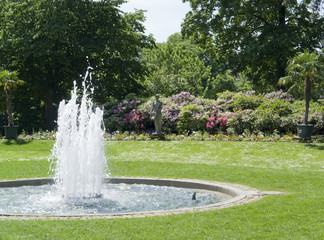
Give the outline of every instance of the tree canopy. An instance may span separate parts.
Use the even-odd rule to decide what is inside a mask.
[[[199,0],[183,0],[186,2],[190,2],[192,10],[188,13],[182,26],[182,33],[187,36],[192,36],[196,42],[213,53],[224,65],[224,69],[231,69],[234,73],[243,72],[252,79],[257,89],[261,92],[269,91],[276,88],[278,79],[284,76],[287,60],[297,52],[303,49],[308,49],[312,51],[319,46],[320,39],[324,31],[324,18],[320,10],[323,6],[323,1],[319,0],[237,0],[230,1],[226,0],[211,0],[207,1]]]
[[[212,78],[212,67],[207,64],[207,56],[204,50],[189,40],[184,40],[178,32],[169,37],[167,43],[158,43],[154,49],[144,49],[141,59],[143,64],[147,65],[151,74],[147,76],[145,81],[147,89],[150,95],[157,93],[169,96],[184,91],[197,95],[202,95],[209,79]]]
[[[3,0],[0,4],[0,66],[9,70],[19,70],[21,78],[27,81],[24,90],[20,92],[19,105],[20,113],[26,116],[33,111],[37,111],[34,115],[41,115],[46,119],[44,128],[53,129],[55,120],[57,103],[67,96],[73,85],[72,81],[76,80],[80,82],[80,77],[86,70],[89,64],[93,67],[95,73],[93,83],[96,89],[95,98],[100,104],[110,97],[121,98],[129,92],[138,92],[142,88],[141,81],[147,69],[139,62],[139,51],[144,47],[150,47],[153,42],[152,37],[144,35],[144,28],[142,24],[144,20],[143,10],[132,13],[123,13],[118,8],[125,0],[103,0],[99,1],[85,0],[62,0],[58,1],[46,0]],[[26,109],[31,105],[34,109]],[[44,111],[43,115],[40,111]]]

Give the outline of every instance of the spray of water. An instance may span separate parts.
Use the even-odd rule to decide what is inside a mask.
[[[103,144],[104,127],[103,126],[103,111],[98,107],[94,108],[93,103],[87,92],[86,80],[89,75],[89,68],[83,82],[83,94],[81,99],[81,103],[78,103],[78,99],[76,83],[74,81],[74,87],[71,93],[71,99],[68,101],[62,100],[59,106],[57,123],[58,127],[55,144],[52,150],[52,159],[55,159],[55,181],[63,196],[70,198],[90,198],[100,196],[101,192],[102,180],[105,174],[106,168],[106,160],[104,155]]]

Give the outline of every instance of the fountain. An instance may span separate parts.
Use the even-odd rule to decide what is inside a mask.
[[[57,159],[55,173],[55,181],[61,191],[63,196],[71,198],[88,198],[100,196],[106,161],[103,150],[103,137],[104,133],[103,122],[103,112],[99,107],[93,108],[93,104],[87,93],[86,81],[83,81],[83,93],[80,105],[76,102],[78,101],[76,82],[74,82],[74,87],[71,96],[71,100],[67,102],[64,100],[60,103],[58,111],[58,129],[56,138],[56,142],[52,150],[52,158]],[[87,71],[85,78],[89,75],[89,71]]]
[[[159,213],[164,214],[208,210],[254,200],[258,195],[249,188],[249,193],[239,187],[226,184],[193,180],[153,179],[141,178],[107,178],[106,172],[108,171],[104,151],[103,137],[104,133],[103,118],[103,111],[98,107],[94,107],[88,93],[88,88],[86,82],[88,76],[92,80],[88,70],[83,83],[83,92],[81,102],[78,98],[78,89],[75,82],[70,101],[63,100],[59,105],[58,118],[58,129],[55,143],[52,150],[51,169],[55,174],[54,180],[50,178],[7,181],[0,181],[0,216],[21,216],[44,217],[99,216],[109,217],[117,215],[121,216],[151,214]]]

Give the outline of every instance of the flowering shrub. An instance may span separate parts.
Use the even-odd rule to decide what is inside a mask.
[[[248,109],[244,109],[246,110],[240,110],[236,112],[232,113],[228,120],[227,124],[230,128],[234,129],[235,133],[240,134],[242,134],[246,129],[252,132],[256,130],[255,126],[255,122],[256,118],[255,119],[255,114],[254,110]]]
[[[292,102],[293,100],[292,96],[288,93],[281,90],[277,91],[276,91],[269,93],[268,93],[263,96],[267,99],[279,99],[283,100],[287,102]]]
[[[231,93],[233,92],[226,91],[226,92],[219,94],[218,93],[218,98],[216,102],[218,108],[225,112],[228,111],[233,111],[233,107],[232,105],[234,101],[233,98],[234,97],[236,93]]]
[[[144,131],[150,124],[149,116],[148,112],[139,112],[137,109],[141,102],[142,101],[137,101],[133,100],[131,101],[125,100],[120,103],[107,103],[105,106],[104,122],[106,127],[109,132],[113,132],[118,130],[123,131],[134,131],[132,130],[140,131]]]
[[[272,133],[276,129],[282,132],[286,132],[288,127],[289,131],[294,126],[288,125],[294,123],[289,121],[291,119],[287,118],[292,112],[292,108],[290,103],[284,100],[278,99],[272,99],[263,102],[254,112],[255,116],[255,128],[263,132]],[[285,118],[285,121],[283,122],[282,118]]]
[[[206,123],[208,116],[203,106],[195,104],[191,104],[191,105],[184,106],[180,111],[179,115],[178,116],[177,128],[178,132],[182,133],[187,132],[199,131],[199,130],[203,131],[205,128]]]
[[[227,127],[227,123],[228,119],[231,115],[231,113],[227,113],[225,114],[221,112],[218,112],[214,110],[214,111],[211,112],[206,124],[206,130],[210,133],[214,134],[218,132],[218,130],[225,130]]]
[[[118,122],[118,125],[123,128],[121,129],[128,130],[136,130],[137,132],[142,131],[144,130],[146,125],[149,120],[149,115],[146,113],[137,113],[136,109],[132,109],[129,113],[126,113],[124,118]]]
[[[193,102],[196,99],[194,95],[192,95],[188,92],[182,92],[180,93],[169,97],[172,101],[174,103],[179,104],[186,105]]]

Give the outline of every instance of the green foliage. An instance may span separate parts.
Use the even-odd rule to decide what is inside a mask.
[[[246,130],[253,132],[261,131],[269,134],[277,130],[281,133],[296,133],[297,124],[301,124],[303,121],[303,110],[305,107],[305,101],[301,101],[299,100],[293,101],[290,95],[281,91],[277,91],[263,96],[249,93],[237,93],[225,92],[218,95],[217,108],[226,111],[230,111],[234,113],[229,117],[227,128],[233,128],[236,133],[241,134]],[[323,132],[324,107],[320,104],[316,102],[310,102],[309,123],[314,125],[314,134],[319,134]]]
[[[5,70],[0,72],[0,86],[2,86],[3,87],[5,92],[7,93],[14,90],[17,86],[24,84],[24,81],[20,80],[18,77],[19,73],[16,71],[12,71],[12,72]]]
[[[213,99],[217,98],[217,94],[220,93],[227,91],[233,91],[231,92],[237,91],[236,83],[236,79],[235,76],[231,75],[230,71],[226,71],[226,73],[224,74],[219,74],[214,78],[209,80],[207,84],[207,86],[204,92],[204,97],[207,98]]]
[[[14,125],[13,114],[13,108],[12,104],[13,92],[17,87],[18,86],[24,84],[24,81],[20,80],[18,77],[18,72],[16,71],[11,72],[6,70],[0,72],[0,87],[2,86],[6,95],[7,112],[8,116],[8,123],[9,127]]]
[[[322,10],[323,6],[323,1],[312,0],[302,1],[292,1],[280,0],[276,1],[234,0],[233,1],[221,0],[204,1],[200,0],[184,0],[191,4],[192,11],[188,13],[182,26],[182,32],[185,36],[189,36],[194,38],[196,42],[209,52],[213,52],[218,61],[224,65],[226,69],[232,70],[236,73],[244,72],[253,82],[255,90],[262,93],[275,90],[279,78],[284,76],[287,59],[302,49],[308,49],[313,50],[318,46],[324,30],[324,19]]]
[[[232,106],[234,111],[248,109],[255,109],[259,106],[260,106],[263,100],[263,97],[259,95],[255,95],[254,92],[249,92],[245,93],[241,93],[235,94],[235,96],[233,98],[233,103],[231,104]]]
[[[228,127],[234,129],[235,133],[240,134],[241,134],[246,130],[250,130],[248,131],[252,132],[256,130],[254,122],[256,121],[256,116],[255,118],[254,110],[250,109],[247,109],[243,110],[239,110],[233,113],[228,120]]]
[[[255,118],[255,128],[262,132],[271,133],[275,130],[279,130],[281,132],[295,132],[297,125],[297,120],[290,117],[292,111],[292,107],[290,103],[286,101],[278,99],[272,99],[264,102],[256,109],[254,114]]]
[[[197,131],[201,131],[205,130],[208,117],[207,113],[204,110],[203,106],[195,104],[191,104],[181,108],[180,112],[178,116],[177,129],[180,133],[190,132]]]
[[[68,96],[75,80],[79,83],[83,80],[80,76],[85,72],[89,64],[94,68],[95,73],[92,80],[95,90],[94,99],[99,103],[104,103],[110,97],[121,99],[130,92],[140,92],[143,88],[140,82],[146,72],[146,68],[139,62],[139,54],[142,48],[151,46],[152,38],[144,35],[144,28],[142,24],[144,20],[143,10],[132,13],[122,13],[118,7],[125,1],[121,0],[113,0],[91,1],[87,0],[77,1],[63,0],[59,1],[41,0],[34,0],[28,1],[14,0],[12,1],[1,1],[0,6],[0,65],[19,70],[21,76],[26,82],[26,93],[19,96],[21,100],[28,103],[32,101],[38,104],[35,108],[43,110],[42,119],[47,128],[53,128],[56,117],[56,110],[59,101]],[[32,105],[24,105],[20,112],[22,118],[27,118],[26,114],[27,110]]]
[[[292,113],[291,104],[287,101],[279,99],[271,99],[267,101],[264,101],[257,109],[262,111],[263,110],[269,109],[274,112],[279,114],[279,116],[287,115]]]
[[[241,92],[239,91],[245,92],[252,91],[253,87],[251,83],[244,74],[239,74],[236,76],[233,75],[231,71],[227,70],[224,74],[220,73],[216,75],[217,76],[213,78],[208,81],[207,86],[204,92],[204,98],[215,99],[217,98],[217,95],[227,91],[234,92]]]
[[[285,86],[289,88],[288,92],[290,92],[298,96],[303,94],[305,98],[305,80],[309,80],[312,88],[315,89],[315,86],[324,81],[323,72],[324,74],[324,64],[319,60],[320,54],[312,53],[306,50],[302,53],[298,53],[293,57],[289,59],[288,65],[286,70],[287,72],[287,76],[280,79],[279,84]]]
[[[166,43],[160,43],[153,49],[144,49],[141,58],[142,62],[147,65],[151,74],[146,77],[145,84],[148,92],[151,96],[157,93],[167,96],[173,95],[181,92],[189,92],[197,96],[201,96],[206,86],[207,81],[211,78],[211,67],[205,61],[206,55],[203,50],[189,40],[182,39],[180,34],[176,33],[176,34],[171,35]]]

